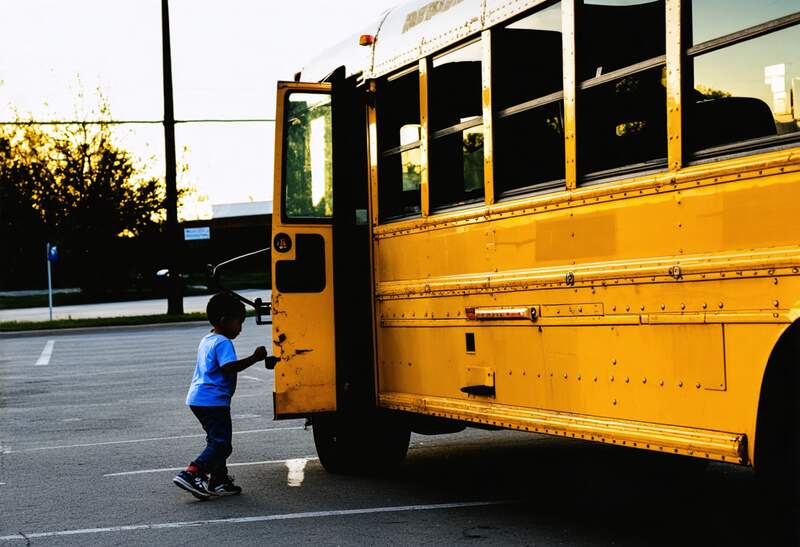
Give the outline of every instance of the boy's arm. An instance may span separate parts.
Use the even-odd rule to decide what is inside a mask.
[[[224,374],[237,374],[256,363],[265,359],[267,355],[267,352],[264,346],[258,346],[255,350],[252,355],[235,361],[228,362],[221,366],[220,369]]]

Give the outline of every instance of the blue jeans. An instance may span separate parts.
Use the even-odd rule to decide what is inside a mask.
[[[232,451],[232,425],[230,411],[230,407],[220,406],[190,406],[191,410],[200,422],[206,434],[207,446],[203,451],[192,463],[198,467],[202,473],[208,473],[215,477],[223,478],[227,476],[226,461]]]

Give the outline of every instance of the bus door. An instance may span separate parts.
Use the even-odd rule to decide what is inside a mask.
[[[275,370],[274,402],[276,419],[340,410],[357,384],[360,392],[374,394],[374,387],[370,379],[372,356],[369,228],[367,224],[366,143],[365,110],[357,107],[357,94],[354,82],[346,80],[341,69],[333,74],[329,83],[279,82],[277,94],[275,179],[273,218],[272,267],[273,353],[279,358]],[[345,334],[337,340],[335,333],[337,323]],[[336,253],[332,252],[335,240],[339,242]]]
[[[275,182],[273,201],[272,284],[273,354],[280,359],[276,364],[274,394],[275,418],[283,418],[336,409],[334,328],[333,313],[332,216],[333,210],[332,171],[332,86],[328,83],[307,83],[279,82],[277,93],[276,129]]]

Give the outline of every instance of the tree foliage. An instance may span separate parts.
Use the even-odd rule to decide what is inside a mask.
[[[122,266],[118,250],[131,248],[130,240],[151,240],[161,233],[164,218],[165,188],[163,179],[143,177],[142,169],[130,153],[115,144],[110,124],[77,124],[52,127],[30,124],[3,127],[0,132],[0,243],[6,264],[0,272],[0,286],[24,287],[41,286],[44,250],[47,241],[57,244],[63,249],[65,273],[70,283],[89,289],[114,287],[129,280],[119,278],[130,274],[119,271]]]

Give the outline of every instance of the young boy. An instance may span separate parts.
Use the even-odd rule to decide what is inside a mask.
[[[231,341],[240,334],[245,316],[244,304],[227,294],[218,292],[209,301],[207,307],[207,317],[213,328],[200,342],[197,357],[197,363],[188,393],[186,403],[200,422],[206,433],[207,446],[200,455],[195,458],[186,469],[174,477],[173,483],[200,499],[206,499],[214,495],[222,496],[239,494],[242,490],[227,473],[226,461],[232,450],[232,427],[230,409],[231,399],[235,391],[238,373],[259,361],[265,360],[267,353],[263,346],[257,347],[251,356],[238,359]]]

